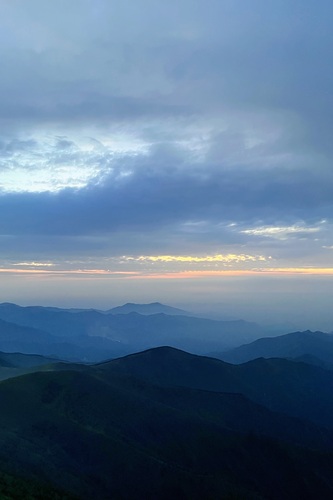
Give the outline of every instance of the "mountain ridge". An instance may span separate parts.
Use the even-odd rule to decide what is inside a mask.
[[[175,385],[162,386],[152,373],[145,379],[134,374],[110,369],[121,363],[121,359],[92,366],[55,366],[47,371],[22,376],[0,383],[0,469],[10,475],[19,470],[22,477],[31,480],[40,480],[56,489],[83,499],[98,498],[160,498],[164,500],[171,497],[200,499],[231,498],[268,498],[275,499],[314,498],[314,493],[324,499],[329,499],[333,491],[333,431],[307,421],[272,411],[241,394],[219,392]],[[220,361],[189,354],[173,348],[162,347],[126,357],[125,363],[135,361],[137,367],[147,366],[148,357],[154,369],[160,366],[160,371],[165,373],[165,367],[160,365],[162,359],[170,366],[169,375],[175,366],[175,362],[191,369],[190,378],[201,363],[231,367],[234,372],[237,367]]]
[[[110,309],[104,312],[114,314],[127,314],[133,312],[145,315],[149,315],[153,314],[162,313],[170,315],[175,315],[196,316],[188,311],[163,304],[159,302],[155,302],[142,304],[129,302],[119,306]]]
[[[318,331],[314,332],[307,330],[302,332],[298,331],[283,335],[274,337],[261,338],[228,351],[219,353],[211,353],[212,356],[225,361],[233,363],[243,363],[259,357],[269,358],[270,357],[278,357],[290,359],[301,358],[308,355],[308,362],[311,362],[311,356],[315,358],[321,362],[322,366],[333,366],[333,334]]]
[[[202,354],[208,350],[225,350],[269,333],[258,325],[241,320],[227,321],[219,321],[198,317],[182,315],[169,315],[164,312],[146,315],[133,311],[126,314],[110,314],[93,310],[77,311],[30,306],[24,307],[11,304],[0,304],[0,318],[5,321],[25,327],[35,328],[47,332],[51,337],[49,341],[58,345],[51,351],[33,349],[40,354],[55,355],[66,358],[66,348],[72,359],[94,361],[126,354],[161,345],[170,344],[181,349]],[[13,346],[11,350],[18,350],[22,352],[27,352],[27,348]],[[0,349],[7,350],[2,346],[0,337]]]
[[[195,389],[225,392],[241,393],[252,400],[274,411],[285,413],[298,418],[306,418],[320,425],[333,427],[333,373],[322,368],[300,362],[280,358],[270,359],[259,358],[240,365],[234,365],[218,359],[188,353],[169,347],[163,347],[156,349],[150,349],[142,353],[134,354],[99,365],[103,370],[109,370],[111,374],[115,372],[145,380],[154,380],[156,384],[164,386],[173,386],[177,385]]]

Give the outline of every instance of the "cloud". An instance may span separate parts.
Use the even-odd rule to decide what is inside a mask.
[[[214,166],[210,169],[185,160],[186,152],[170,149],[168,157],[165,150],[155,152],[150,156],[128,157],[113,168],[99,180],[81,189],[65,189],[57,193],[3,193],[0,197],[0,232],[5,235],[25,234],[70,235],[100,235],[122,229],[129,230],[156,229],[169,225],[181,224],[203,220],[228,224],[233,222],[249,226],[261,219],[262,223],[259,227],[282,227],[282,231],[296,232],[295,219],[304,221],[304,233],[309,233],[305,227],[312,221],[332,217],[331,193],[333,186],[330,174],[290,169],[267,170],[225,169]],[[277,221],[292,222],[292,224],[275,225]],[[245,226],[244,231],[254,231]]]
[[[171,256],[173,264],[186,258],[211,259],[228,256],[272,256],[288,265],[288,259],[309,258],[313,264],[329,260],[324,248],[332,245],[332,104],[330,99],[333,70],[330,62],[333,37],[331,27],[332,5],[326,0],[319,5],[310,0],[305,8],[296,2],[229,1],[211,0],[209,10],[202,0],[158,3],[147,0],[112,2],[106,0],[59,2],[46,6],[42,0],[18,1],[0,4],[0,54],[2,73],[0,84],[0,239],[2,251],[21,262],[73,261],[73,255],[85,262],[124,255]],[[302,237],[307,239],[306,248],[297,243]]]
[[[47,267],[53,267],[54,265],[54,263],[47,262],[37,262],[31,261],[33,262],[22,262],[14,263],[13,265],[21,267],[29,267],[33,268],[36,267],[40,268]]]
[[[288,239],[288,237],[293,237],[297,236],[303,238],[310,234],[316,233],[320,231],[320,227],[307,227],[303,225],[291,225],[293,226],[278,227],[280,226],[263,227],[259,227],[251,229],[246,229],[241,231],[241,233],[252,236],[261,236],[279,239]]]
[[[247,262],[266,261],[266,258],[263,256],[257,256],[241,254],[242,255],[229,254],[225,255],[219,254],[218,255],[206,256],[200,257],[202,256],[176,255],[168,255],[146,256],[145,255],[137,257],[125,257],[125,260],[129,261],[146,262],[154,262],[171,263],[175,262],[180,263],[222,263],[227,264],[234,263]]]

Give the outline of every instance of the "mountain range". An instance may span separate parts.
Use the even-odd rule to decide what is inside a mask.
[[[30,355],[19,353],[8,353],[0,352],[0,381],[3,380],[25,374],[34,371],[38,371],[44,367],[54,363],[59,360],[38,355]]]
[[[175,315],[196,316],[196,315],[184,310],[166,305],[162,304],[158,302],[143,304],[129,303],[109,309],[106,313],[117,314],[128,314],[133,312],[144,315],[160,314]]]
[[[303,332],[295,332],[271,338],[262,338],[255,341],[221,353],[212,353],[212,356],[231,363],[243,363],[260,357],[267,358],[281,358],[292,359],[305,362],[326,368],[333,369],[333,334],[318,332],[305,331]]]
[[[39,488],[51,498],[93,498],[219,498],[303,498],[333,498],[333,405],[327,395],[332,394],[333,373],[319,368],[285,360],[262,360],[237,366],[213,359],[192,355],[172,348],[162,347],[92,366],[58,363],[48,365],[48,369],[0,382],[0,494],[2,479],[15,478],[22,488]],[[319,412],[310,409],[321,397],[323,401]],[[263,392],[269,393],[271,397],[262,397]]]
[[[184,311],[159,304],[129,304],[105,311],[0,304],[0,478],[0,499],[55,499],[72,500],[96,498],[195,499],[332,499],[333,492],[333,334],[305,331],[263,338],[256,337],[273,333],[257,325],[243,321],[215,321],[189,315]],[[211,356],[202,355],[211,348]]]
[[[241,320],[233,321],[217,321],[183,314],[175,315],[175,309],[157,303],[142,305],[127,304],[121,308],[122,314],[116,314],[118,308],[103,312],[94,310],[71,310],[35,306],[23,307],[8,303],[1,303],[0,308],[0,350],[11,352],[16,351],[59,357],[70,360],[95,361],[116,357],[154,347],[169,345],[195,353],[202,354],[208,351],[223,351],[266,335],[275,334],[258,325]],[[173,313],[158,312],[147,314],[153,311],[167,311]],[[134,309],[146,312],[144,314],[138,313]]]

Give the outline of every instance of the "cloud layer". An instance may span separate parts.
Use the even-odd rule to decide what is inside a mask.
[[[333,10],[330,2],[245,1],[211,0],[209,7],[201,0],[183,0],[176,2],[85,0],[47,4],[41,0],[17,0],[0,5],[0,57],[2,70],[0,112],[0,234],[3,268],[26,262],[54,263],[56,269],[104,269],[109,259],[125,273],[123,256],[132,257],[131,266],[144,264],[136,259],[147,255],[144,265],[168,264],[170,270],[191,255],[195,264],[223,264],[216,255],[242,255],[272,257],[277,268],[330,268],[332,264],[333,216],[332,80]],[[241,262],[234,259],[230,264],[237,270]],[[170,260],[161,262],[160,256],[170,256]]]

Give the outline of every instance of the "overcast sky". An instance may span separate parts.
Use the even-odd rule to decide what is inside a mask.
[[[0,98],[0,301],[105,307],[128,301],[157,301],[216,308],[219,303],[223,312],[258,319],[263,315],[290,321],[294,311],[315,327],[333,328],[333,315],[329,312],[333,281],[333,29],[332,1],[294,0],[87,0],[12,0],[0,2]]]

